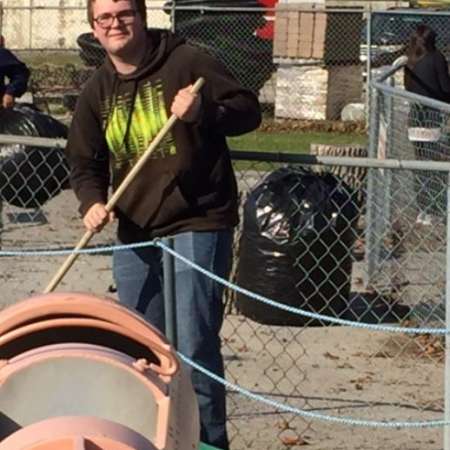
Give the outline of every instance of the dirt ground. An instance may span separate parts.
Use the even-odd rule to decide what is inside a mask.
[[[285,328],[264,326],[238,315],[229,314],[223,328],[224,351],[228,380],[276,401],[314,413],[339,417],[393,422],[439,420],[444,419],[444,367],[442,353],[435,351],[440,345],[428,337],[414,338],[404,335],[389,334],[344,327]],[[296,416],[246,398],[240,394],[229,392],[229,427],[233,450],[302,448],[319,449],[350,449],[435,450],[444,448],[442,428],[378,429],[338,424]],[[15,209],[5,205],[2,212],[3,228],[1,235],[3,250],[63,248],[72,248],[83,233],[76,209],[76,202],[70,191],[65,191],[45,205],[39,213],[30,216],[27,211]],[[42,291],[65,258],[50,256],[4,256],[0,258],[1,302],[3,307]],[[102,296],[115,296],[108,291],[112,283],[110,254],[80,256],[57,290],[90,292]],[[111,227],[92,241],[91,245],[111,243],[115,233]]]

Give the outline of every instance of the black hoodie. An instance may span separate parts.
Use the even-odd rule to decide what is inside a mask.
[[[201,90],[202,112],[200,120],[194,124],[178,121],[117,203],[116,212],[119,218],[119,238],[125,243],[187,231],[217,230],[234,226],[237,222],[237,189],[225,137],[244,133],[257,128],[261,119],[257,98],[249,91],[241,87],[218,61],[166,31],[152,29],[147,36],[148,50],[143,62],[134,73],[127,75],[118,74],[108,59],[91,78],[80,96],[70,130],[66,151],[71,167],[71,184],[79,200],[82,216],[96,202],[106,203],[110,174],[114,189],[118,186],[130,168],[142,154],[170,115],[170,105],[179,89],[193,83],[200,77],[205,77],[205,84]]]

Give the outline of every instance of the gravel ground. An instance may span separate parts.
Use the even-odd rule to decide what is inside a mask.
[[[436,420],[443,419],[444,368],[442,352],[434,351],[441,345],[426,337],[412,339],[407,336],[381,333],[345,327],[283,328],[260,325],[236,314],[229,314],[223,328],[224,352],[228,379],[269,398],[274,401],[288,404],[311,413],[391,422]],[[300,447],[315,449],[350,449],[435,450],[443,448],[442,428],[377,429],[330,423],[280,412],[274,407],[251,400],[240,394],[229,392],[229,426],[233,450],[252,448],[273,450]],[[40,213],[31,217],[27,211],[15,210],[5,204],[3,211],[2,250],[42,248],[71,248],[84,233],[76,209],[76,202],[71,191],[65,191],[45,205]],[[2,306],[9,305],[43,290],[65,258],[55,256],[0,257],[0,275],[2,291]],[[89,292],[101,296],[108,295],[111,284],[110,254],[92,256],[81,255],[57,290]],[[91,245],[113,242],[114,230],[110,227],[92,241]]]

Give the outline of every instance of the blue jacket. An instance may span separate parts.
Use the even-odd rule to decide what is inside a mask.
[[[7,93],[15,97],[19,97],[25,93],[30,73],[26,65],[19,60],[17,58],[12,52],[4,48],[0,48],[0,96]],[[5,77],[8,79],[9,83],[5,85]]]

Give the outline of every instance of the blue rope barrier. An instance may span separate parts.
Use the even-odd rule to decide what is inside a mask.
[[[275,308],[281,309],[293,314],[304,316],[313,319],[320,320],[334,324],[375,331],[395,333],[416,334],[445,335],[450,334],[450,329],[442,328],[411,328],[364,323],[341,319],[321,314],[308,311],[280,303],[261,295],[248,290],[220,277],[191,261],[167,246],[159,239],[151,241],[128,244],[105,246],[99,246],[94,248],[77,250],[72,249],[64,250],[43,250],[39,249],[23,250],[4,250],[0,251],[0,257],[27,256],[60,256],[69,255],[73,253],[82,254],[94,254],[155,246],[160,248],[201,273],[217,282],[234,291],[239,292],[255,300],[259,301]]]
[[[148,241],[130,244],[121,244],[106,246],[99,246],[92,248],[86,248],[78,250],[72,249],[63,250],[59,249],[41,249],[19,250],[0,250],[0,257],[43,256],[67,256],[73,253],[78,254],[95,254],[126,250],[130,249],[143,248],[157,245],[157,240],[153,241]]]
[[[450,330],[443,328],[411,328],[381,325],[364,323],[341,319],[307,311],[287,305],[276,302],[273,300],[261,295],[248,290],[220,277],[196,264],[167,246],[159,240],[155,240],[156,245],[176,258],[208,277],[230,289],[243,294],[249,297],[273,307],[281,309],[291,313],[304,316],[309,318],[321,320],[336,324],[357,328],[395,333],[418,334],[430,334],[441,335],[450,334]]]
[[[340,417],[317,413],[300,409],[271,399],[255,393],[238,385],[232,383],[220,377],[199,365],[187,357],[178,352],[180,359],[193,368],[212,378],[214,380],[229,389],[237,392],[252,400],[260,402],[269,405],[285,412],[291,413],[314,420],[317,420],[352,426],[376,428],[433,428],[446,426],[450,425],[450,421],[440,420],[422,421],[400,422],[377,421],[356,419],[349,417]]]
[[[319,314],[282,304],[238,286],[201,267],[165,245],[161,240],[155,239],[154,241],[108,246],[101,246],[89,249],[76,250],[40,250],[42,249],[0,251],[0,256],[60,256],[74,253],[87,254],[94,254],[153,246],[160,248],[206,276],[227,287],[271,306],[285,310],[292,313],[351,327],[399,333],[419,334],[423,333],[432,334],[450,334],[450,330],[444,329],[418,328],[410,328],[387,326],[348,321]],[[261,402],[281,410],[311,419],[353,426],[379,428],[425,428],[449,426],[450,421],[440,420],[405,422],[397,422],[362,420],[349,417],[339,417],[306,411],[268,398],[225,380],[194,362],[180,353],[178,354],[182,361],[228,388],[241,394],[252,400]]]

